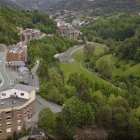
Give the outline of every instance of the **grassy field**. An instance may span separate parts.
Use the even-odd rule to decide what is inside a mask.
[[[114,64],[113,77],[118,76],[124,75],[128,75],[133,74],[135,76],[140,76],[140,63],[136,64],[133,63],[135,62],[129,61],[119,61],[118,58],[110,54],[108,55],[106,55],[100,58],[96,61],[96,66],[98,66],[99,61],[104,60],[105,60],[113,64]],[[118,66],[117,68],[115,65],[116,63]]]
[[[75,59],[75,61],[70,63],[60,63],[60,67],[63,72],[64,72],[65,80],[67,80],[68,79],[70,74],[73,73],[78,72],[76,73],[83,74],[94,83],[95,82],[97,81],[101,83],[106,84],[112,87],[116,87],[114,85],[96,76],[96,75],[89,71],[85,69],[82,65],[83,59],[84,61],[83,49],[82,49],[80,50],[79,50],[72,54],[74,55],[72,55]],[[99,55],[99,54],[103,53],[106,47],[107,46],[101,45],[97,45],[95,49],[95,55]]]

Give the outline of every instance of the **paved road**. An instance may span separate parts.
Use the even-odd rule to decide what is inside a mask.
[[[5,61],[6,54],[2,52],[0,52],[0,76],[2,79],[2,83],[0,85],[0,91],[7,89],[9,86],[14,84],[14,81],[19,75],[17,72],[10,68],[5,67],[5,63],[6,59]]]
[[[94,42],[88,42],[89,41],[85,42],[87,43],[83,45],[77,45],[73,47],[70,48],[63,53],[59,54],[56,54],[54,57],[58,59],[63,61],[63,59],[65,63],[65,58],[67,57],[71,58],[71,55],[78,50],[83,49],[86,44],[89,44],[94,45],[98,45],[98,43]]]
[[[62,108],[62,106],[57,105],[51,102],[47,101],[39,96],[36,96],[36,106],[35,107],[37,112],[43,110],[41,109],[48,107],[46,108],[50,108],[52,111],[52,112],[56,113],[61,112]]]
[[[26,120],[25,122],[26,128],[30,128],[31,127],[36,126],[36,125],[38,121],[38,117],[39,113],[43,108],[47,108],[51,109],[52,112],[57,113],[61,112],[62,110],[62,106],[60,106],[51,102],[47,101],[39,96],[37,94],[35,102],[35,113],[31,120]]]
[[[39,67],[40,62],[39,61],[38,59],[35,65],[31,71],[32,76],[33,76],[29,83],[29,85],[33,86],[34,88],[35,86],[37,93],[39,90],[39,79],[36,73]]]

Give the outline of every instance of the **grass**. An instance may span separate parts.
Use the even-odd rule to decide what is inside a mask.
[[[124,75],[125,76],[132,74],[135,76],[140,76],[140,63],[136,64],[135,65],[133,61],[126,61],[128,62],[121,60],[120,62],[118,58],[110,54],[108,55],[106,55],[100,58],[96,61],[96,66],[98,66],[99,61],[104,60],[105,60],[113,64],[114,64],[113,77],[118,76]],[[114,65],[117,64],[119,67],[118,68]]]
[[[75,73],[76,72],[80,74],[84,74],[87,78],[93,82],[93,83],[97,81],[103,84],[106,84],[112,87],[113,87],[117,88],[114,85],[100,78],[94,74],[83,67],[82,65],[83,59],[84,61],[83,49],[79,50],[72,54],[74,55],[72,55],[75,59],[75,61],[70,63],[60,63],[60,67],[63,72],[64,72],[65,80],[66,81],[68,80],[69,76],[71,73]],[[99,54],[103,53],[106,47],[107,46],[101,45],[98,44],[95,49],[95,55],[99,55]]]

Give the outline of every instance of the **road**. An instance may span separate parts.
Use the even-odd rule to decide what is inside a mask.
[[[9,86],[14,84],[14,81],[19,75],[16,71],[10,68],[5,67],[6,57],[6,53],[4,52],[0,52],[0,76],[2,80],[2,83],[0,85],[0,91],[4,90],[9,88]]]
[[[38,61],[40,60],[37,60],[35,66],[32,68],[31,73],[33,77],[32,78],[29,83],[29,85],[35,87],[37,92],[39,91],[39,79],[36,73],[39,67],[40,62]]]
[[[86,44],[90,44],[93,45],[97,44],[99,43],[91,42],[87,42],[87,43],[83,45],[76,45],[70,48],[63,53],[59,54],[56,55],[56,58],[64,60],[62,59],[65,59],[65,57],[69,57],[75,52],[78,50],[83,49]]]
[[[51,102],[47,101],[39,96],[37,94],[35,102],[35,113],[32,119],[32,122],[36,123],[38,120],[38,115],[40,111],[44,108],[49,108],[52,112],[57,113],[61,112],[62,110],[62,106],[57,105]]]

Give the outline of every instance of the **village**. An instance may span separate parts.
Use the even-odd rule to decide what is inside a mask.
[[[33,126],[35,127],[35,129],[31,129],[32,131],[32,135],[42,136],[43,132],[37,128],[37,133],[36,131],[36,124],[38,120],[38,113],[45,107],[50,108],[54,113],[61,112],[62,107],[47,101],[42,98],[35,93],[39,91],[39,80],[36,72],[39,66],[39,60],[36,60],[35,66],[30,70],[27,65],[28,57],[28,42],[34,39],[41,39],[46,36],[54,36],[49,34],[47,35],[43,33],[38,29],[34,29],[24,28],[26,29],[19,28],[20,41],[16,44],[8,46],[1,44],[0,51],[0,56],[1,60],[0,64],[2,69],[0,72],[0,85],[1,89],[0,92],[1,94],[0,99],[0,103],[1,119],[7,121],[7,119],[11,119],[12,115],[10,114],[14,113],[14,116],[12,120],[8,122],[11,127],[6,129],[6,122],[2,124],[3,126],[0,131],[2,135],[3,139],[5,139],[15,130],[19,133],[24,127],[29,128]],[[71,24],[66,22],[59,17],[59,18],[55,20],[57,27],[57,33],[61,36],[66,37],[72,40],[79,40],[79,36],[83,34],[75,28],[76,25],[80,26],[84,23],[76,20]],[[62,55],[57,53],[54,57],[62,62],[72,62],[75,60],[71,56],[72,53],[77,50],[83,48],[84,45],[79,46],[75,46],[70,48]],[[13,122],[16,124],[13,130],[12,126]],[[6,118],[4,117],[5,113],[5,108],[7,111]],[[25,120],[21,119],[25,117]],[[7,132],[4,132],[5,128]],[[16,111],[18,108],[18,112]],[[12,111],[11,107],[12,105]],[[24,110],[24,112],[21,111]],[[18,120],[15,119],[18,118]]]

